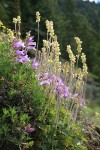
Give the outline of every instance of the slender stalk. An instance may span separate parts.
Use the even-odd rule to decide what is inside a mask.
[[[39,43],[39,21],[38,23],[38,35],[37,46],[36,56],[37,58],[37,54]]]
[[[16,22],[15,24],[15,33],[17,39],[17,31]]]
[[[20,40],[20,22],[18,25],[19,29],[19,33],[18,37]]]

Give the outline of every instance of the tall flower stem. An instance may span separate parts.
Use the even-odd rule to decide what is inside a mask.
[[[19,32],[17,33],[19,33],[18,37],[20,40],[20,23],[18,24],[19,28]]]
[[[17,34],[16,23],[15,24],[15,33],[17,39]]]
[[[38,23],[38,34],[37,45],[36,57],[37,57],[37,53],[39,44],[39,21]]]

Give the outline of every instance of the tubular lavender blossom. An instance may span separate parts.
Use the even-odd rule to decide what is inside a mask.
[[[36,60],[36,58],[34,58],[31,63],[32,68],[36,70],[37,69],[38,69],[39,64]]]
[[[22,42],[16,39],[14,39],[12,43],[12,47],[16,50],[23,50],[21,49],[25,48],[25,46],[24,42]]]
[[[25,132],[31,133],[35,131],[35,128],[30,127],[26,127],[25,130]]]
[[[28,37],[25,43],[18,39],[14,39],[12,43],[12,47],[14,48],[16,52],[15,53],[15,57],[16,55],[18,59],[14,60],[17,62],[22,63],[27,63],[25,62],[30,61],[30,57],[29,59],[27,52],[30,50],[36,50],[36,41],[35,43],[33,39],[34,37],[35,36],[31,36],[29,37]],[[35,59],[34,61],[34,65],[31,65],[35,67],[34,69],[36,69],[36,65],[38,68],[38,63],[35,62]]]
[[[36,52],[36,42],[34,42],[33,38],[35,37],[33,36],[29,37],[26,41],[26,45],[25,43],[26,47],[26,50],[35,50]]]

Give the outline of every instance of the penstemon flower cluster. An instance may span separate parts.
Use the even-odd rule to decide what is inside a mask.
[[[14,39],[12,43],[12,45],[16,52],[15,54],[17,57],[16,61],[15,59],[16,62],[25,63],[28,61],[30,61],[30,60],[27,54],[28,52],[28,51],[32,50],[36,51],[36,42],[34,42],[33,38],[35,37],[29,37],[26,41],[25,43],[21,41],[18,39]]]

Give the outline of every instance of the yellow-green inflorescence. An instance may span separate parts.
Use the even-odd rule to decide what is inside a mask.
[[[0,39],[3,40],[3,38],[7,40],[7,41],[11,43],[15,37],[14,36],[14,32],[10,29],[6,27],[5,26],[0,20],[0,22],[1,34]]]
[[[15,34],[16,38],[20,39],[21,34],[20,29],[21,31],[21,17],[19,16],[16,17],[18,18],[13,18],[13,22],[15,25]]]
[[[40,17],[41,17],[39,12],[36,12],[36,22],[40,22]]]

